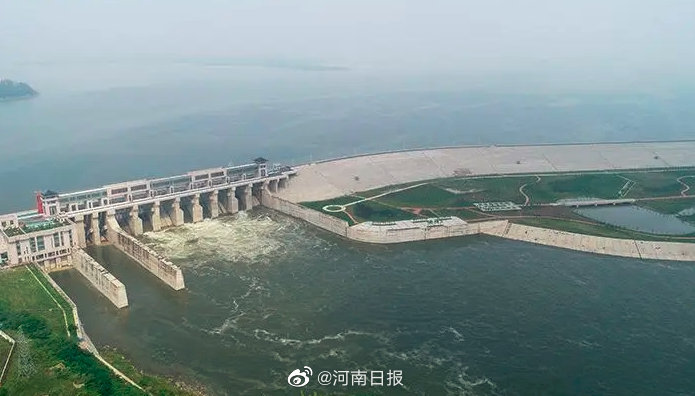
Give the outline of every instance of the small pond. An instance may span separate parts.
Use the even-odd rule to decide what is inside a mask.
[[[588,218],[604,223],[632,230],[657,234],[670,235],[681,235],[695,233],[695,225],[682,220],[675,215],[667,215],[649,209],[636,206],[625,206],[609,206],[580,208],[575,210],[576,213]]]

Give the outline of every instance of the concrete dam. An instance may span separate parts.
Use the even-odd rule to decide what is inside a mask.
[[[156,231],[240,211],[249,210],[267,200],[264,196],[288,187],[291,176],[297,175],[291,167],[277,165],[269,166],[267,160],[259,157],[249,164],[192,171],[185,174],[163,178],[135,180],[72,193],[60,193],[50,190],[36,194],[36,209],[0,216],[0,264],[8,266],[36,263],[45,271],[74,268],[119,309],[128,305],[126,287],[102,266],[82,250],[88,245],[111,244],[137,262],[145,269],[174,290],[185,289],[185,282],[181,269],[135,238],[147,231]]]
[[[695,141],[674,142],[620,143],[519,146],[470,146],[393,152],[342,158],[292,167],[269,164],[265,158],[257,158],[249,164],[200,170],[170,177],[129,181],[71,193],[48,191],[36,194],[36,209],[0,216],[0,267],[36,263],[45,271],[74,267],[118,308],[128,306],[127,293],[123,284],[81,249],[89,245],[111,244],[174,290],[185,289],[185,282],[181,269],[136,238],[140,234],[247,210],[262,205],[351,240],[369,243],[396,243],[481,234],[595,253],[649,259],[695,261],[695,244],[612,239],[510,224],[506,219],[472,222],[455,217],[413,220],[382,223],[366,222],[350,226],[345,220],[302,206],[300,202],[326,199],[385,186],[439,178],[543,172],[679,168],[695,166]]]

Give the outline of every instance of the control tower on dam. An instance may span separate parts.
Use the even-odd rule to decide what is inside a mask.
[[[267,159],[259,157],[249,164],[192,171],[184,174],[163,178],[138,180],[112,184],[93,189],[69,193],[60,193],[49,190],[36,194],[36,209],[12,214],[0,215],[0,266],[36,263],[46,270],[70,266],[75,267],[103,293],[122,293],[118,305],[122,307],[127,299],[122,284],[94,262],[85,259],[80,250],[88,245],[112,244],[176,291],[185,288],[183,276],[179,268],[135,238],[142,233],[199,221],[254,208],[264,200],[264,193],[273,193],[288,186],[290,178],[298,173],[290,167],[277,165],[269,166]]]

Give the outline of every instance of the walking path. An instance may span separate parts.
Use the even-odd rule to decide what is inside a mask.
[[[333,213],[339,212],[343,212],[348,213],[344,210],[350,206],[367,201],[370,201],[381,197],[419,187],[429,183],[421,183],[415,185],[409,186],[402,188],[387,191],[383,193],[373,196],[360,199],[349,203],[343,204],[334,204],[323,206],[322,210]]]
[[[681,196],[687,196],[687,192],[690,190],[691,186],[682,181],[682,179],[689,178],[695,178],[695,175],[689,175],[687,176],[683,176],[676,179],[684,188],[681,192],[680,191]]]
[[[525,199],[525,201],[522,206],[529,206],[530,202],[530,197],[524,192],[524,188],[531,183],[525,183],[519,188],[519,192]],[[536,180],[533,184],[538,184],[541,180],[540,176],[536,176]]]

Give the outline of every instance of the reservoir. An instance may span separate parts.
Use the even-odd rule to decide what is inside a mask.
[[[600,222],[632,230],[655,234],[670,235],[683,235],[695,233],[695,226],[678,218],[677,216],[664,214],[646,208],[635,206],[605,206],[603,207],[592,207],[576,209],[575,212],[581,215]]]
[[[640,394],[689,394],[695,389],[695,363],[691,358],[695,353],[695,266],[685,264],[606,257],[481,236],[389,246],[373,246],[347,241],[284,216],[260,209],[238,215],[184,226],[143,238],[184,270],[188,290],[175,293],[113,248],[104,246],[90,252],[128,287],[130,306],[118,312],[77,274],[66,270],[52,275],[78,305],[86,330],[96,344],[115,346],[144,370],[180,377],[192,383],[202,383],[215,395],[273,395],[300,394],[287,384],[287,375],[294,369],[309,365],[314,370],[402,370],[404,388],[349,388],[311,384],[305,389],[342,394],[366,390],[383,395],[462,395],[583,394],[635,395]]]

